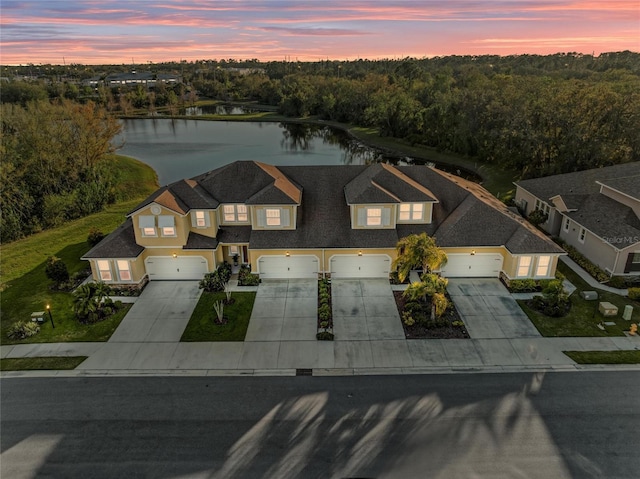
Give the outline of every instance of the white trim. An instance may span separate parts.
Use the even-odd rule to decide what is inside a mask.
[[[578,234],[578,241],[582,244],[584,244],[586,239],[586,235],[587,229],[581,226],[580,227]]]

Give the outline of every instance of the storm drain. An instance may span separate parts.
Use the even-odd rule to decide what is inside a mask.
[[[312,376],[312,370],[311,368],[307,369],[305,368],[301,368],[303,369],[296,369],[296,376]]]

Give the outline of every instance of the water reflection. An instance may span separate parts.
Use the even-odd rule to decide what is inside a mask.
[[[205,115],[241,115],[254,113],[260,110],[248,108],[243,106],[231,105],[218,104],[214,105],[207,105],[188,107],[182,110],[180,113],[182,115],[195,117]]]

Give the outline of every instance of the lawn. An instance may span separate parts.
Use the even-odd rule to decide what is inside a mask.
[[[558,269],[577,289],[570,297],[572,305],[569,315],[559,318],[548,317],[527,307],[523,301],[517,301],[543,337],[591,337],[624,336],[623,331],[628,330],[631,323],[640,323],[640,303],[633,301],[621,296],[591,287],[567,266],[563,262],[559,262]],[[600,301],[607,301],[617,306],[619,311],[618,315],[614,318],[604,318],[598,311],[598,305]],[[595,301],[587,301],[581,298],[580,291],[593,290],[598,291],[599,299]],[[622,320],[622,313],[626,305],[631,305],[635,308],[631,321]],[[616,322],[614,326],[606,326],[604,331],[597,327],[598,323],[605,320]]]
[[[640,350],[620,350],[618,351],[565,351],[564,353],[577,363],[580,364],[640,364]]]
[[[256,292],[233,292],[232,297],[236,301],[231,305],[224,307],[224,315],[228,321],[225,325],[215,324],[216,314],[213,307],[214,302],[225,299],[225,292],[212,293],[204,292],[201,296],[199,301],[181,338],[182,342],[205,341],[244,341],[255,299]]]
[[[108,339],[124,316],[124,310],[103,322],[88,326],[82,325],[76,321],[72,312],[72,294],[62,292],[55,292],[50,289],[50,282],[44,272],[46,259],[52,254],[63,260],[71,274],[87,269],[89,264],[79,258],[90,249],[86,239],[90,228],[95,227],[107,234],[124,221],[125,215],[143,199],[157,188],[157,179],[153,169],[136,160],[114,155],[111,160],[120,173],[119,189],[123,201],[109,206],[102,212],[69,222],[57,228],[44,231],[14,242],[3,244],[0,262],[2,280],[0,304],[1,312],[0,343],[5,344],[11,343],[6,336],[7,329],[16,321],[29,319],[32,312],[45,310],[47,304],[51,305],[55,329],[48,322],[43,325],[39,334],[17,343],[40,342],[90,341],[104,341]]]
[[[0,360],[0,371],[40,370],[69,370],[74,369],[85,360],[88,356],[78,356],[76,357],[38,357],[16,358],[6,358]]]

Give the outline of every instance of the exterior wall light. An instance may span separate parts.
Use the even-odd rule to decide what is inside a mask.
[[[471,252],[471,255],[475,255],[476,253],[475,249],[474,251],[473,249]]]
[[[290,253],[288,250],[285,254],[286,257],[290,257]]]
[[[361,250],[359,251],[358,252],[358,256],[362,256],[363,254]]]
[[[177,254],[175,253],[174,252],[172,256],[174,259],[177,258]]]

